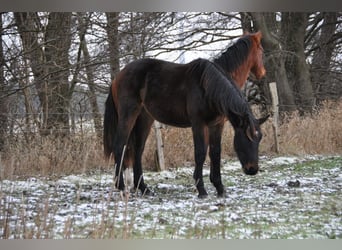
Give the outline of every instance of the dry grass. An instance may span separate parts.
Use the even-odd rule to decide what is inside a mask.
[[[296,113],[285,116],[284,122],[280,128],[280,149],[282,154],[293,154],[297,155],[304,154],[342,154],[342,102],[336,103],[327,102],[321,110],[316,111],[314,115],[305,117],[301,117]]]
[[[32,140],[20,140],[16,142],[12,142],[8,147],[0,159],[0,179],[8,178],[11,179],[15,176],[27,177],[28,176],[48,176],[52,178],[64,175],[74,174],[88,172],[95,169],[106,169],[109,167],[107,162],[104,160],[102,150],[102,141],[92,134],[89,135],[75,136],[63,139],[51,137],[43,137],[37,136],[30,139]]]
[[[0,179],[11,178],[18,176],[22,177],[39,175],[44,176],[57,176],[75,173],[82,173],[100,169],[107,171],[111,170],[111,166],[103,159],[102,146],[102,140],[91,133],[84,134],[66,139],[33,136],[30,140],[17,139],[12,141],[4,152],[0,152]],[[326,102],[323,107],[312,115],[303,117],[296,113],[284,115],[284,120],[279,129],[280,155],[320,154],[342,154],[342,148],[342,102]],[[194,164],[192,135],[191,130],[171,127],[167,127],[162,130],[164,145],[164,153],[166,166],[170,168],[183,166],[189,164]],[[260,155],[274,155],[274,142],[271,118],[262,127],[264,137],[260,145]],[[236,157],[232,146],[233,130],[228,122],[225,126],[222,142],[222,158]],[[154,169],[155,149],[154,130],[152,130],[147,142],[143,158],[144,169]]]

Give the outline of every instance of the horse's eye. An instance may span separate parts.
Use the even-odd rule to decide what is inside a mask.
[[[255,131],[255,138],[257,138],[257,140],[261,140],[262,135],[261,134],[259,131]]]

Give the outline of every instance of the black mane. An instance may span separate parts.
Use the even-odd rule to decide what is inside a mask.
[[[200,79],[199,79],[201,87],[204,89],[206,98],[212,107],[213,107],[220,113],[224,115],[230,119],[233,113],[241,118],[248,117],[254,117],[250,110],[249,105],[247,101],[230,76],[225,75],[222,69],[215,64],[207,60],[203,59],[198,59],[192,62],[191,61],[192,66],[190,72],[195,75],[200,75]]]
[[[231,72],[233,71],[243,63],[247,58],[252,44],[251,40],[250,35],[246,35],[238,40],[238,41],[231,46],[227,48],[227,50],[218,57],[213,60],[213,62],[221,67],[226,72]]]

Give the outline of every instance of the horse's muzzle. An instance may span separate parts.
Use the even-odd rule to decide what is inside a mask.
[[[259,169],[258,164],[247,163],[247,164],[243,166],[243,170],[245,174],[249,175],[253,175],[257,174]]]

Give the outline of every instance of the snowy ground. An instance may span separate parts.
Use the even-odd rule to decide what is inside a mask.
[[[0,181],[0,238],[207,238],[342,238],[342,157],[309,156],[300,158],[294,157],[260,158],[261,170],[257,176],[243,175],[238,162],[232,161],[224,162],[222,170],[223,182],[228,193],[228,198],[217,198],[215,189],[209,182],[209,171],[207,167],[204,171],[205,182],[209,195],[208,199],[198,199],[192,178],[193,168],[186,167],[158,173],[145,172],[145,180],[155,193],[154,197],[145,197],[132,193],[129,198],[123,199],[117,191],[113,189],[113,176],[109,173],[95,173],[91,175],[77,175],[66,176],[57,180],[31,178],[25,181],[5,180]]]

